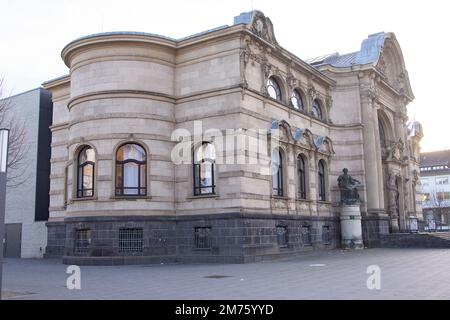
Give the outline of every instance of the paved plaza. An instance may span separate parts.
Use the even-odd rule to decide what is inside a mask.
[[[6,259],[4,267],[4,298],[13,300],[22,299],[212,299],[385,299],[450,299],[450,249],[370,249],[361,251],[343,251],[319,252],[283,261],[265,262],[239,265],[235,264],[219,265],[151,265],[129,266],[81,266],[81,290],[69,290],[66,286],[67,277],[66,268],[59,260],[30,260]],[[369,290],[366,283],[369,276],[366,269],[371,265],[378,265],[381,271],[381,290]]]

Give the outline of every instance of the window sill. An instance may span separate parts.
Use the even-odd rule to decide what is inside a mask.
[[[272,199],[281,200],[289,200],[289,197],[283,196],[272,195],[271,197]]]
[[[317,203],[320,204],[331,205],[332,203],[328,201],[324,201],[318,200]]]
[[[311,203],[314,201],[310,199],[306,199],[298,198],[295,200],[298,202],[304,202]]]
[[[142,200],[150,200],[153,198],[150,196],[113,196],[109,198],[113,200],[127,200],[131,201]]]
[[[95,201],[99,199],[95,196],[93,197],[88,197],[78,198],[74,198],[70,200],[69,204],[71,204],[75,202],[91,201]]]
[[[198,199],[202,199],[215,198],[215,199],[219,198],[219,195],[217,194],[208,194],[206,195],[193,195],[186,198],[188,200]]]

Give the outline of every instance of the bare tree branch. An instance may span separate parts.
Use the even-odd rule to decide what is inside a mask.
[[[25,183],[29,178],[29,174],[26,173],[25,160],[29,149],[26,145],[26,128],[25,121],[17,119],[13,111],[13,101],[9,96],[0,100],[0,128],[5,128],[10,130],[9,137],[8,164],[7,186],[13,188]],[[4,79],[0,77],[0,97],[4,97]]]

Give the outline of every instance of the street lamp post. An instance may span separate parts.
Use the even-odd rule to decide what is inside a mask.
[[[8,147],[9,141],[9,129],[0,129],[0,301],[2,298],[2,281],[3,263],[3,259],[5,232],[5,214],[6,192],[7,170]]]

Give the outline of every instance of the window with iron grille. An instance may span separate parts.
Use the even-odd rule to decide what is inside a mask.
[[[142,252],[143,246],[143,228],[125,228],[119,230],[119,252]]]
[[[322,229],[322,240],[323,244],[327,244],[326,245],[330,244],[330,230],[329,226],[323,226]]]
[[[302,229],[302,239],[303,245],[308,246],[312,244],[311,233],[311,227],[309,226],[303,226]]]
[[[211,228],[209,227],[198,227],[194,229],[195,237],[195,249],[211,249],[212,247],[211,234]]]
[[[277,241],[279,246],[282,247],[287,247],[288,245],[288,240],[287,227],[285,226],[278,226],[276,227]]]
[[[216,156],[214,147],[213,143],[203,142],[200,146],[195,149],[193,154],[194,160],[193,169],[194,195],[210,195],[215,194],[215,164]]]
[[[89,249],[89,247],[91,240],[90,230],[88,229],[83,229],[79,230],[76,230],[75,239],[75,253],[87,253]]]

